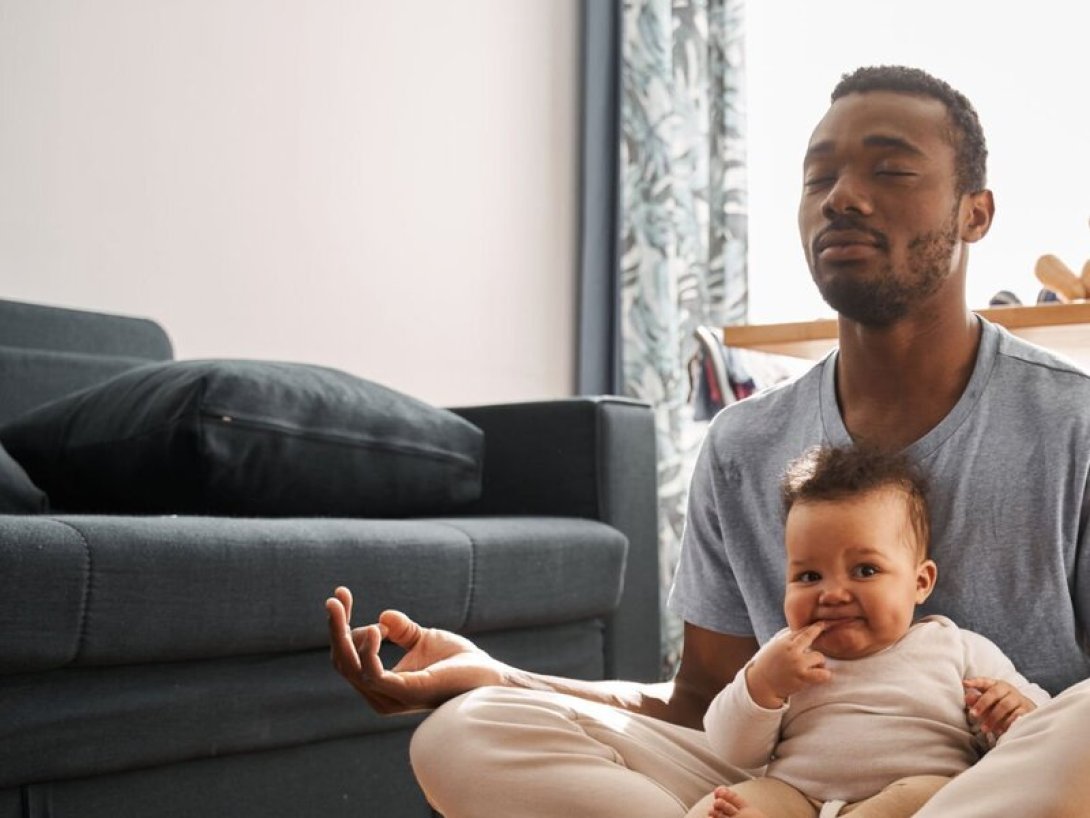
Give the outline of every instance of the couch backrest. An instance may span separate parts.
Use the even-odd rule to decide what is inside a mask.
[[[106,379],[135,366],[153,361],[170,360],[173,356],[172,344],[163,328],[152,320],[19,302],[0,300],[0,424],[36,406]]]

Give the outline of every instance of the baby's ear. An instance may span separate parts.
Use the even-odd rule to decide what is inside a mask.
[[[921,604],[928,598],[934,588],[937,577],[937,564],[932,560],[928,559],[919,563],[917,568],[916,587],[916,603]]]

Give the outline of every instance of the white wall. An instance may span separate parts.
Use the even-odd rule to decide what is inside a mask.
[[[577,229],[578,0],[16,0],[0,0],[0,297],[157,317],[172,335],[179,357],[250,357],[313,362],[336,366],[443,405],[562,396],[573,391],[575,270]]]

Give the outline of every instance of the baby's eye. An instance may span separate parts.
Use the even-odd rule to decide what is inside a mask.
[[[857,576],[863,578],[868,578],[876,575],[879,573],[879,569],[875,566],[870,564],[861,564],[863,565],[856,566],[853,572]]]
[[[812,583],[821,579],[820,574],[814,571],[803,571],[796,575],[795,580],[796,582],[805,583]]]

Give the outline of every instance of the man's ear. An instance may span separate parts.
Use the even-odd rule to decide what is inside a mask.
[[[916,604],[922,604],[930,595],[934,588],[937,578],[937,564],[932,560],[928,559],[919,563],[917,568],[916,587]]]
[[[961,219],[961,239],[966,242],[971,243],[978,241],[988,233],[994,218],[995,209],[993,193],[986,189],[977,192],[963,195],[959,211]]]

